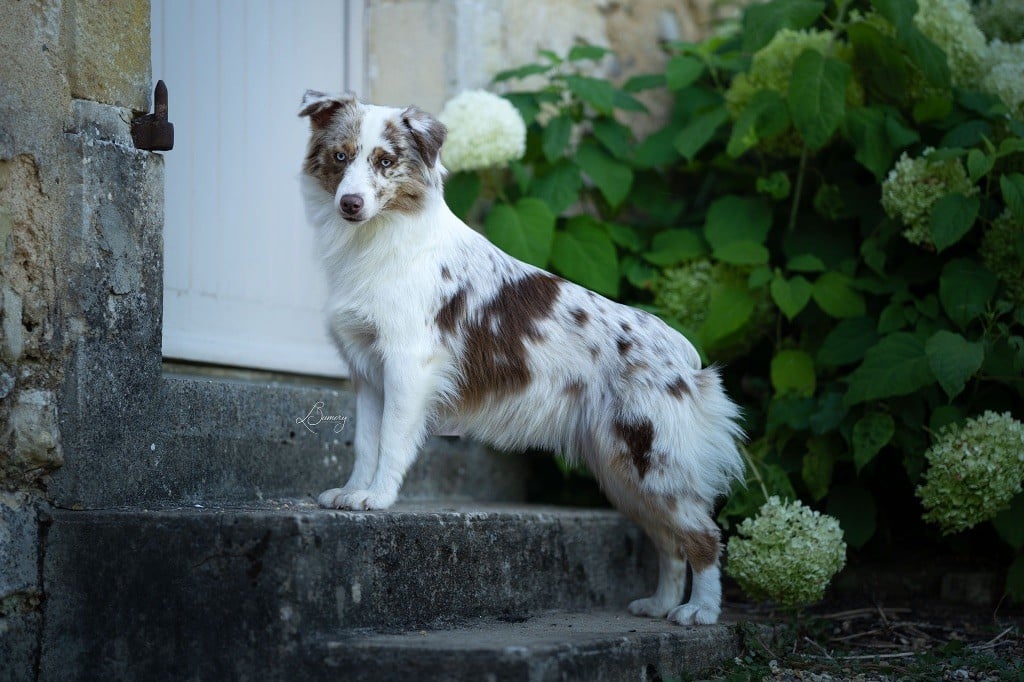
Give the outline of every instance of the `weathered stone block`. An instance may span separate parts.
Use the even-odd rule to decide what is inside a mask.
[[[40,533],[36,498],[27,493],[0,492],[0,564],[3,568],[0,572],[0,600],[17,593],[38,591],[40,578],[38,572]]]
[[[65,26],[72,49],[69,61],[69,81],[73,97],[122,106],[138,111],[147,110],[149,106],[151,49],[150,44],[150,0],[73,0],[67,3]]]

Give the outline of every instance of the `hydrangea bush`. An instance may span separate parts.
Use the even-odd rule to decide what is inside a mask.
[[[987,411],[982,415],[969,419],[962,425],[947,425],[925,455],[928,465],[923,484],[917,488],[917,494],[927,511],[923,518],[939,525],[944,533],[955,533],[992,519],[1009,504],[1013,497],[1021,492],[1024,481],[1024,424],[1012,418],[1010,414]]]
[[[757,599],[768,599],[787,607],[801,607],[820,601],[831,579],[842,569],[846,561],[846,546],[840,526],[836,519],[813,510],[798,501],[784,502],[772,495],[753,517],[745,519],[727,545],[728,560],[726,572],[734,578],[749,595]]]
[[[767,485],[737,487],[719,518],[728,529],[757,514],[769,495],[800,500],[836,518],[851,549],[886,538],[942,541],[937,517],[913,493],[918,489],[936,505],[969,487],[955,476],[939,487],[939,468],[930,461],[950,432],[981,447],[985,438],[967,417],[991,413],[1024,419],[1024,52],[1019,26],[998,19],[1016,15],[1006,0],[970,4],[965,0],[774,0],[749,4],[736,26],[698,43],[669,43],[663,71],[608,80],[594,74],[621,72],[609,50],[582,44],[563,56],[544,51],[536,62],[500,74],[493,85],[521,114],[527,130],[524,156],[499,172],[454,172],[446,189],[458,213],[478,216],[487,235],[511,254],[616,298],[646,308],[687,333],[707,361],[725,361],[723,375],[732,395],[743,404],[752,463]],[[1024,543],[1024,494],[1019,493],[991,521],[965,516],[996,528],[1008,562]],[[646,119],[649,102],[670,103],[667,116]],[[1024,559],[1009,575],[1024,577]]]

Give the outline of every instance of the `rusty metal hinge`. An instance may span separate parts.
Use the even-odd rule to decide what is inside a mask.
[[[131,124],[131,134],[135,147],[142,150],[157,151],[167,151],[173,149],[174,139],[174,125],[168,121],[168,96],[167,87],[161,79],[156,85],[154,93],[154,112],[136,117]]]

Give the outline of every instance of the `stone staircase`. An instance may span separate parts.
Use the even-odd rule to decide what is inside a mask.
[[[529,459],[494,453],[465,442],[435,437],[425,451],[396,510],[364,513],[318,510],[312,496],[333,483],[322,471],[348,467],[352,449],[345,437],[308,445],[285,423],[280,447],[296,460],[276,464],[277,483],[266,475],[267,453],[245,460],[234,446],[205,439],[200,420],[179,415],[183,450],[166,449],[153,476],[173,480],[178,500],[147,494],[115,508],[58,501],[46,532],[43,571],[46,593],[39,680],[657,680],[690,677],[739,653],[739,637],[733,625],[686,628],[628,615],[626,603],[653,590],[657,562],[642,532],[613,511],[530,505],[524,500]],[[324,395],[323,386],[286,386],[284,402],[272,388],[182,376],[168,378],[174,390],[191,396],[168,411],[187,410],[194,416],[200,393],[234,392],[237,411],[251,428],[262,391],[264,408],[289,415]],[[237,416],[220,415],[219,429],[245,431]],[[218,466],[218,447],[226,450],[231,472]],[[250,395],[249,410],[237,410],[241,394]],[[340,391],[333,396],[350,409],[351,397]],[[245,441],[260,449],[251,432]]]

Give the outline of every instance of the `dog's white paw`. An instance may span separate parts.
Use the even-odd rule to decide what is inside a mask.
[[[330,509],[334,509],[343,508],[342,499],[349,491],[344,488],[334,488],[323,492],[317,497],[317,502],[320,507]]]
[[[653,597],[644,598],[635,600],[629,604],[628,609],[633,615],[660,618],[666,616],[672,606],[666,606],[662,601]]]
[[[688,603],[676,607],[668,612],[667,617],[669,621],[682,625],[705,625],[717,623],[720,613],[720,608],[710,604]]]
[[[397,497],[396,493],[388,493],[370,489],[362,490],[344,491],[337,497],[337,507],[354,510],[380,510],[385,509],[393,505]]]

